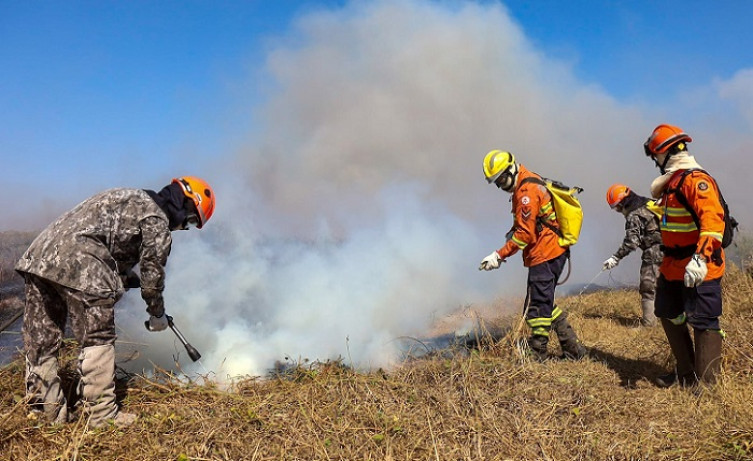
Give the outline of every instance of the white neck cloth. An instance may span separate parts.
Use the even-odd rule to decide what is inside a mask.
[[[683,151],[669,157],[665,169],[666,173],[656,178],[651,185],[651,196],[655,199],[659,198],[663,193],[673,173],[679,170],[694,169],[702,169],[693,156],[684,151]]]

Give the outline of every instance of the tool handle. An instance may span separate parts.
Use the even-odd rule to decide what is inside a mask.
[[[201,355],[196,348],[191,345],[174,325],[172,316],[167,315],[168,326],[171,328],[185,348],[189,356],[194,362],[200,359]],[[149,321],[145,321],[144,323],[147,330],[151,331],[149,327]]]
[[[196,348],[193,347],[185,338],[173,323],[173,318],[168,315],[167,318],[169,327],[170,327],[179,339],[184,346],[189,356],[194,362],[200,359],[201,355]]]

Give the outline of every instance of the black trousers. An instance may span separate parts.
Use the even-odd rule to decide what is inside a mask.
[[[551,318],[554,310],[555,288],[569,256],[569,248],[561,255],[555,258],[534,266],[529,267],[527,283],[527,294],[525,304],[528,308],[526,320],[545,318]]]

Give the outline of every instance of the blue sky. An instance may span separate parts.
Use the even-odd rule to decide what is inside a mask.
[[[716,1],[641,1],[616,2],[605,0],[563,2],[555,0],[526,1],[522,0],[511,0],[506,2],[513,17],[519,20],[528,35],[546,52],[553,56],[574,61],[576,74],[585,81],[600,85],[619,98],[660,98],[666,101],[668,95],[705,83],[716,77],[728,78],[736,71],[753,63],[753,31],[750,27],[750,21],[753,16],[753,3],[742,0]]]
[[[4,2],[0,3],[0,38],[4,44],[0,51],[0,91],[2,156],[10,161],[11,171],[34,182],[37,175],[46,177],[81,168],[103,156],[129,157],[136,161],[155,162],[159,169],[160,152],[169,151],[189,133],[195,133],[208,148],[222,145],[221,138],[227,134],[214,123],[217,107],[227,103],[227,86],[235,79],[245,78],[255,63],[262,62],[265,37],[284,31],[293,14],[306,6],[306,2],[229,2],[219,5],[211,2]]]
[[[0,149],[3,165],[2,181],[38,190],[53,182],[63,190],[38,199],[50,199],[77,185],[89,192],[141,178],[146,182],[159,180],[189,163],[185,170],[200,171],[210,157],[227,156],[253,128],[254,105],[268,97],[262,74],[270,49],[296,36],[291,31],[296,20],[320,9],[339,10],[349,1],[277,1],[236,2],[168,1],[112,1],[30,2],[0,1]],[[746,1],[645,1],[617,2],[593,0],[574,2],[508,0],[505,4],[538,54],[566,64],[581,84],[596,86],[615,99],[629,103],[671,103],[683,92],[719,79],[727,79],[753,62],[753,33],[748,23],[753,16],[753,3]],[[459,8],[470,2],[434,2],[451,8]]]

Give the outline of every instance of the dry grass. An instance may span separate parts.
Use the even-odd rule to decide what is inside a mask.
[[[635,291],[599,292],[560,300],[560,305],[570,312],[570,319],[592,356],[581,362],[556,361],[534,363],[522,356],[514,345],[524,332],[516,318],[511,333],[499,342],[468,355],[424,357],[389,372],[358,373],[334,363],[295,370],[284,378],[238,382],[231,392],[208,385],[184,385],[169,379],[131,378],[123,402],[124,410],[140,415],[136,424],[126,429],[85,430],[84,420],[57,428],[27,419],[23,399],[23,371],[21,362],[15,362],[0,371],[0,455],[5,459],[49,460],[54,459],[190,460],[349,459],[398,460],[406,459],[583,460],[753,460],[753,334],[749,326],[753,311],[753,281],[732,266],[724,285],[726,311],[722,321],[727,332],[721,382],[711,389],[656,388],[649,379],[667,370],[671,360],[661,328],[638,328],[639,297]]]

